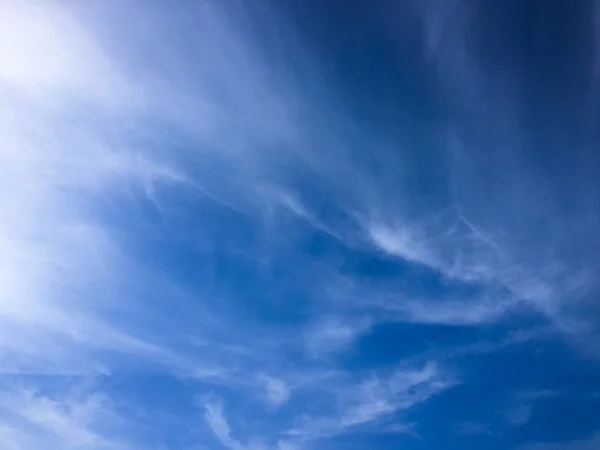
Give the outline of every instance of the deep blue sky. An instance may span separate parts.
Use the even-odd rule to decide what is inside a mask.
[[[374,0],[242,0],[50,2],[5,2],[0,9],[0,87],[0,449],[13,450],[318,450],[322,449],[485,450],[594,450],[600,447],[600,238],[600,1]]]

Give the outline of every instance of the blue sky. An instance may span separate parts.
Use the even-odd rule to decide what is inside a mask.
[[[600,448],[600,310],[598,305],[600,257],[600,1],[329,0],[279,1],[248,0],[35,2],[8,0],[0,3],[0,340],[0,450],[158,450],[443,449],[588,450]]]

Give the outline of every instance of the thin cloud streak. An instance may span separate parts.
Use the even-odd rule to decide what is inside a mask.
[[[130,426],[118,418],[110,400],[102,394],[91,392],[64,392],[57,396],[39,393],[34,389],[22,388],[4,389],[0,393],[0,414],[2,418],[3,426],[0,432],[0,438],[3,448],[25,450],[30,450],[50,446],[56,448],[75,448],[89,450],[126,450],[134,447],[120,437],[120,431]]]
[[[224,414],[222,406],[220,403],[207,403],[205,406],[205,419],[208,425],[216,437],[224,447],[233,450],[264,450],[268,448],[258,443],[244,443],[232,437],[232,433],[230,429],[229,424]]]
[[[456,385],[458,380],[434,363],[426,363],[422,368],[398,368],[386,376],[379,376],[375,375],[355,383],[346,384],[335,392],[338,408],[330,416],[310,418],[299,424],[287,432],[288,436],[304,441],[334,436],[346,433],[356,427],[365,426],[373,426],[377,429],[381,425],[379,421],[394,414],[408,411],[414,406],[425,402],[432,397]]]

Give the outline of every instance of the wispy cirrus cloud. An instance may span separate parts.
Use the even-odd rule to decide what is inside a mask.
[[[0,122],[1,147],[0,274],[0,372],[15,375],[34,374],[61,377],[109,374],[127,367],[146,367],[201,378],[214,378],[223,371],[215,360],[200,363],[193,347],[180,345],[194,332],[191,328],[175,330],[172,322],[194,314],[208,324],[207,312],[166,277],[156,275],[122,246],[123,240],[137,233],[149,242],[162,238],[133,211],[147,203],[166,221],[169,211],[161,206],[164,192],[187,189],[211,202],[215,199],[175,161],[186,152],[172,153],[160,149],[161,133],[147,132],[159,122],[166,132],[172,126],[187,134],[197,145],[229,145],[208,132],[212,124],[195,123],[212,103],[212,112],[219,110],[217,99],[204,98],[206,85],[192,94],[196,99],[190,103],[181,102],[190,92],[187,82],[171,84],[166,80],[166,56],[185,59],[180,50],[149,59],[134,69],[115,48],[128,36],[126,51],[141,50],[146,44],[141,29],[127,29],[114,22],[114,39],[109,38],[102,13],[91,22],[88,9],[56,2],[37,4],[18,2],[0,5],[0,24],[7,38],[0,45],[0,90],[3,100]],[[58,394],[56,400],[35,392],[4,394],[6,411],[31,425],[11,423],[3,427],[2,438],[6,448],[39,448],[42,442],[60,448],[118,448],[101,430],[92,429],[78,414],[87,405],[72,405]],[[207,32],[212,44],[196,50],[210,52],[214,58],[225,46],[237,47],[214,14],[202,17],[213,25]],[[240,106],[254,102],[245,96],[248,90],[234,90],[237,79],[228,81],[225,92]],[[150,6],[138,12],[167,32],[170,28]],[[270,396],[284,402],[285,386],[270,381]],[[226,61],[212,72],[234,74]],[[243,64],[243,49],[235,49],[234,63]],[[116,5],[107,3],[101,12],[111,14]],[[232,126],[233,116],[219,125]],[[215,38],[222,49],[211,49]],[[121,12],[129,12],[130,3]]]
[[[283,380],[269,376],[263,375],[260,379],[265,382],[265,387],[267,398],[271,404],[277,407],[282,405],[288,401],[292,393],[292,390],[288,384]]]
[[[136,88],[110,63],[102,48],[72,14],[55,3],[34,5],[19,2],[2,5],[2,19],[11,41],[2,44],[1,83],[7,97],[0,122],[3,144],[0,153],[3,174],[1,235],[3,279],[0,305],[4,331],[13,335],[3,337],[2,342],[23,343],[26,365],[35,366],[50,348],[69,357],[68,345],[79,349],[75,354],[82,355],[83,348],[125,348],[136,340],[99,319],[101,310],[110,308],[108,302],[100,302],[85,286],[115,282],[117,278],[113,269],[124,262],[107,228],[97,220],[89,206],[94,197],[113,187],[152,182],[164,177],[173,180],[174,172],[126,149],[123,141],[115,146],[104,132],[102,123],[126,115]],[[81,120],[74,110],[78,103],[95,109],[88,120]],[[3,359],[4,370],[17,370],[18,355],[8,349],[7,354],[15,357]]]
[[[430,362],[421,367],[399,367],[385,373],[378,374],[370,373],[357,378],[352,373],[339,373],[311,384],[299,385],[296,401],[313,404],[297,417],[293,414],[285,419],[272,417],[267,420],[270,426],[260,434],[249,439],[245,437],[234,437],[230,423],[225,414],[222,402],[212,399],[203,404],[205,420],[215,437],[224,447],[233,449],[292,448],[311,448],[317,441],[359,431],[365,432],[418,435],[417,425],[403,420],[400,416],[434,396],[456,385],[458,380],[435,363]],[[237,417],[243,424],[245,419]]]
[[[306,335],[306,349],[309,355],[314,358],[321,358],[330,356],[347,348],[364,333],[368,331],[370,327],[369,321],[365,319],[361,321],[357,320],[349,321],[345,322],[337,318],[331,318],[318,321],[312,325],[305,331]]]
[[[205,405],[205,419],[208,425],[216,437],[224,447],[233,450],[260,450],[268,448],[259,442],[248,442],[246,443],[232,437],[232,433],[227,419],[224,414],[223,408],[220,403],[209,403]]]
[[[135,427],[113,434],[123,416],[109,390],[78,397],[62,391],[47,395],[48,378],[56,377],[65,386],[74,376],[139,377],[140,386],[157,376],[176,392],[172,400],[185,410],[187,400],[210,387],[246,406],[224,410],[228,402],[207,402],[203,410],[208,429],[223,447],[238,450],[295,448],[361,430],[419,434],[417,419],[406,422],[404,415],[458,382],[443,364],[455,358],[492,353],[529,339],[527,334],[483,344],[450,345],[437,353],[440,363],[423,363],[427,355],[410,355],[415,367],[392,362],[367,371],[354,367],[362,338],[379,332],[374,325],[391,322],[427,327],[494,328],[532,310],[558,330],[582,336],[596,335],[587,312],[596,289],[597,247],[593,239],[598,220],[594,192],[586,196],[586,207],[573,206],[569,183],[556,188],[522,152],[529,142],[514,116],[520,102],[512,80],[495,74],[491,82],[470,42],[473,12],[462,2],[411,2],[410,10],[421,18],[423,65],[437,73],[441,97],[466,120],[424,121],[429,141],[413,134],[414,122],[394,117],[394,131],[358,119],[336,100],[328,74],[311,68],[317,59],[295,47],[294,34],[264,7],[251,11],[214,1],[168,8],[156,2],[125,2],[83,4],[6,2],[0,6],[0,95],[0,372],[18,377],[41,376],[32,389],[6,391],[1,397],[8,422],[0,428],[0,441],[6,448],[38,448],[50,442],[57,448],[124,449],[140,434]],[[526,426],[531,410],[531,400],[521,402],[511,421]],[[238,418],[257,414],[270,426],[255,429]],[[118,423],[104,427],[106,415]]]
[[[329,416],[313,417],[298,424],[287,433],[301,440],[308,440],[339,435],[362,426],[373,426],[376,430],[382,425],[380,421],[397,413],[406,412],[416,405],[423,403],[433,396],[455,385],[457,381],[434,363],[428,363],[421,368],[398,368],[390,373],[379,376],[374,374],[355,383],[344,384],[333,393],[337,398],[334,402],[336,407]]]
[[[75,389],[48,394],[32,388],[15,386],[0,392],[0,413],[3,423],[0,440],[4,448],[26,450],[49,446],[60,448],[77,448],[94,450],[107,449],[128,449],[132,443],[127,441],[131,436],[125,438],[122,434],[131,424],[125,423],[117,413],[111,400],[101,393]]]

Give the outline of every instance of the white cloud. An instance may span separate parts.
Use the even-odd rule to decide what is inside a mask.
[[[425,300],[399,300],[388,305],[389,311],[395,311],[398,315],[396,320],[420,323],[455,325],[478,325],[495,322],[510,308],[515,306],[515,302],[510,299],[496,298],[488,299],[483,298],[468,300],[440,300],[433,302]]]
[[[312,325],[307,329],[305,334],[306,348],[309,355],[314,358],[323,358],[344,350],[351,344],[362,334],[369,329],[369,324],[367,320],[357,321],[358,320],[348,321],[337,318],[329,318]]]
[[[0,91],[4,97],[0,121],[0,349],[4,354],[0,369],[5,372],[98,373],[112,370],[104,352],[122,353],[184,370],[195,370],[180,345],[173,345],[164,331],[173,327],[174,314],[182,314],[189,325],[194,312],[208,321],[205,307],[171,289],[171,279],[150,272],[120,245],[124,238],[146,238],[149,245],[161,236],[125,205],[118,213],[120,224],[111,224],[104,211],[114,204],[151,201],[161,214],[170,209],[161,204],[163,191],[172,190],[225,203],[231,198],[244,197],[234,185],[213,196],[214,176],[201,181],[187,173],[191,159],[201,172],[205,166],[223,164],[235,172],[232,158],[238,144],[226,138],[266,130],[275,132],[274,124],[286,121],[280,110],[276,119],[230,134],[232,128],[239,129],[241,119],[258,120],[268,111],[265,101],[278,110],[276,96],[258,93],[267,88],[251,47],[243,44],[216,6],[205,2],[198,17],[206,27],[188,23],[185,9],[172,11],[174,22],[152,6],[110,3],[73,5],[60,2],[29,3],[16,1],[0,4],[0,26],[5,32],[0,48]],[[173,45],[177,34],[192,30],[203,32],[189,41],[189,47]],[[184,135],[188,146],[163,148],[171,133]],[[166,63],[174,60],[182,63],[201,53],[206,58],[186,69]],[[215,84],[222,83],[223,99],[214,98]],[[196,335],[196,324],[178,332]],[[106,17],[133,17],[137,20],[120,22]],[[141,23],[154,27],[150,35]],[[178,308],[170,308],[176,294]],[[246,109],[260,108],[260,115]],[[168,306],[163,298],[172,298]]]
[[[415,230],[406,227],[394,228],[385,227],[375,224],[369,231],[370,236],[374,244],[390,254],[404,259],[410,262],[435,267],[441,265],[436,256],[432,254],[431,249],[421,236],[417,234]]]
[[[262,142],[287,139],[290,125],[286,103],[280,101],[275,81],[252,47],[238,35],[244,20],[233,27],[217,2],[166,10],[157,5],[107,2],[74,5],[61,2],[16,2],[1,2],[0,87],[3,103],[0,119],[0,373],[60,376],[110,374],[129,368],[150,368],[212,381],[219,385],[244,385],[249,381],[235,374],[250,356],[236,354],[235,367],[222,368],[229,356],[213,349],[204,352],[184,344],[203,334],[227,328],[226,318],[215,319],[201,302],[202,293],[182,294],[168,277],[154,272],[122,246],[123,240],[143,240],[149,245],[165,237],[137,217],[136,202],[151,202],[165,221],[176,206],[164,204],[162,194],[174,191],[250,210],[262,204],[251,181]],[[56,448],[109,446],[102,433],[73,415],[61,393],[51,399],[35,392],[31,397],[5,397],[12,410],[42,430],[31,435],[3,426],[0,436],[5,447],[38,448],[47,427],[57,436]],[[269,376],[263,380],[267,398],[274,405],[282,405],[289,399],[291,388],[285,381]],[[218,409],[211,410],[216,430],[228,434]],[[117,218],[107,217],[106,210],[120,204]],[[185,46],[178,39],[191,32]],[[233,180],[230,186],[222,183],[223,178]]]
[[[224,415],[223,409],[221,403],[207,403],[205,406],[205,412],[204,416],[208,425],[221,444],[225,447],[232,450],[265,450],[266,448],[263,444],[250,442],[245,443],[232,437],[232,435],[228,421]]]
[[[131,151],[122,135],[116,142],[105,132],[134,99],[137,89],[108,57],[94,36],[60,3],[2,2],[0,24],[5,33],[0,49],[0,87],[6,100],[0,118],[0,171],[1,175],[0,276],[0,344],[4,352],[1,371],[77,372],[89,370],[94,373],[100,364],[90,359],[89,350],[103,349],[147,352],[151,347],[130,334],[132,330],[119,330],[102,317],[118,304],[108,295],[126,265],[110,232],[97,217],[102,197],[118,193],[128,185],[140,186],[160,180],[170,182],[182,180],[173,170],[154,161],[150,156]],[[84,119],[77,109],[86,110],[89,117]]]
[[[3,2],[0,6],[0,26],[5,32],[6,37],[0,45],[0,81],[3,91],[11,94],[18,93],[50,106],[60,106],[56,101],[73,95],[80,100],[82,96],[87,100],[101,104],[108,102],[112,105],[124,99],[132,100],[134,92],[131,85],[127,86],[116,72],[109,59],[91,36],[68,11],[64,10],[59,2],[32,3],[19,1],[16,2]]]
[[[519,308],[535,310],[553,320],[556,326],[563,331],[573,331],[566,313],[570,302],[576,304],[578,298],[585,294],[591,282],[587,270],[571,270],[558,261],[541,256],[534,264],[522,261],[522,250],[497,241],[462,216],[458,216],[459,226],[448,221],[448,227],[420,225],[413,223],[396,227],[374,222],[364,224],[373,245],[381,251],[412,264],[416,264],[441,275],[447,284],[471,286],[479,289],[479,293],[458,299],[429,301],[422,299],[406,299],[399,295],[397,299],[389,298],[381,305],[386,309],[398,311],[400,319],[414,322],[475,325],[491,323],[502,319],[506,313]],[[568,272],[572,276],[567,283],[562,280]]]
[[[386,376],[373,375],[356,383],[350,383],[339,386],[335,392],[337,407],[330,415],[312,418],[306,420],[288,432],[290,436],[294,436],[306,440],[335,436],[359,426],[381,426],[380,421],[393,414],[408,411],[413,407],[426,401],[433,396],[455,385],[457,381],[434,363],[430,362],[420,368],[399,367],[390,374]]]
[[[48,447],[66,449],[99,450],[124,450],[132,448],[119,437],[126,424],[116,415],[109,399],[101,394],[90,392],[63,391],[58,395],[43,394],[35,390],[22,388],[5,389],[0,392],[0,416],[3,424],[0,428],[0,441],[6,449],[31,450]]]
[[[289,400],[291,394],[291,390],[289,386],[285,381],[269,376],[265,375],[259,378],[264,381],[267,397],[270,403],[275,406],[281,406]]]

